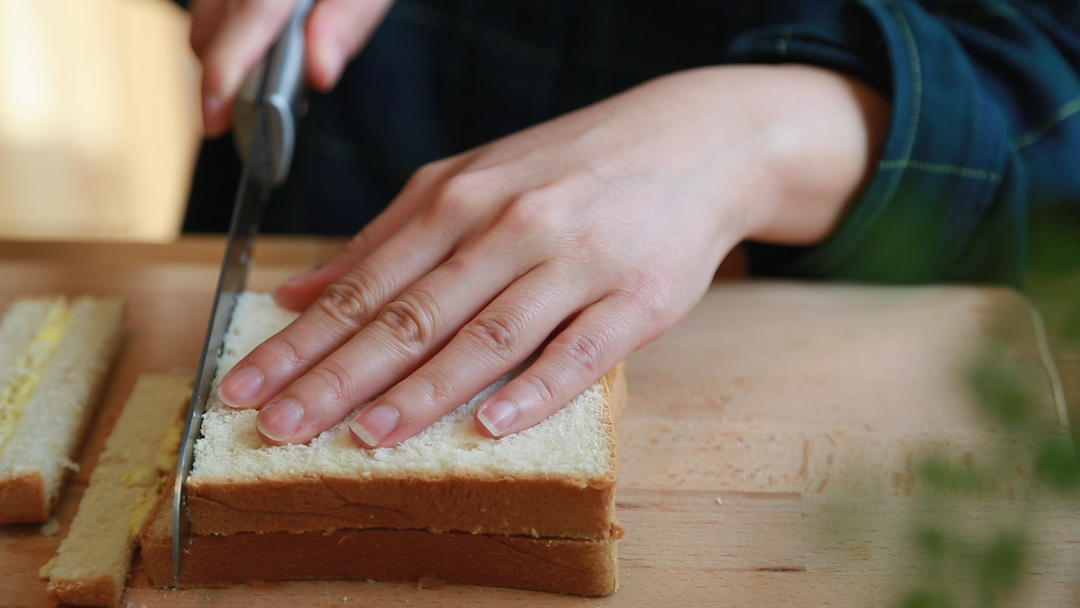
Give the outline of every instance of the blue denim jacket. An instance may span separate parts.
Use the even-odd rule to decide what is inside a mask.
[[[891,96],[893,113],[888,139],[873,177],[833,237],[814,247],[751,246],[751,266],[757,273],[888,281],[969,280],[1021,283],[1030,247],[1030,219],[1046,210],[1080,211],[1080,2],[1054,2],[869,0],[648,2],[639,0],[483,1],[399,0],[332,95],[315,95],[302,128],[292,176],[275,196],[264,227],[275,232],[351,233],[384,207],[418,165],[474,146],[573,109],[662,74],[697,66],[739,62],[795,62],[821,65],[855,75]],[[237,169],[228,141],[205,146],[196,174],[186,226],[190,230],[223,229]]]

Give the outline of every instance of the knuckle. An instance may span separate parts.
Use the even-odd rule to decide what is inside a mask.
[[[523,381],[529,385],[529,386],[542,403],[549,403],[554,401],[558,393],[555,384],[550,380],[540,375],[531,374],[524,377]]]
[[[328,286],[316,301],[320,309],[333,320],[350,329],[359,329],[371,315],[374,307],[372,282],[365,279],[362,271],[354,270]]]
[[[279,334],[268,346],[270,346],[269,352],[265,353],[268,358],[272,359],[277,367],[292,370],[299,368],[307,358],[305,352],[290,334],[286,331]]]
[[[314,381],[318,383],[330,398],[338,401],[347,399],[352,393],[353,382],[348,370],[332,359],[328,359],[312,369],[310,373]]]
[[[418,289],[413,289],[403,294],[383,308],[375,321],[388,332],[391,339],[409,353],[417,354],[433,343],[439,311],[435,299]]]
[[[406,187],[416,187],[428,183],[433,180],[444,170],[443,161],[435,161],[423,165],[414,171],[410,176],[406,183]]]
[[[465,254],[459,253],[454,255],[441,265],[440,270],[456,278],[463,280],[467,278],[473,273],[476,268],[476,264]]]
[[[636,309],[643,313],[647,318],[652,319],[666,310],[670,296],[672,278],[661,272],[648,272],[640,271],[633,279],[630,288],[623,297]]]
[[[432,408],[436,408],[450,398],[452,391],[452,387],[441,375],[429,370],[419,370],[409,379],[414,383],[414,387],[422,397],[417,404]]]
[[[369,229],[366,226],[352,236],[344,247],[344,253],[356,253],[366,249],[370,241]]]
[[[559,203],[561,199],[560,195],[551,188],[540,188],[521,193],[511,201],[507,213],[507,219],[511,225],[520,228],[526,228],[531,231],[537,231],[548,232],[565,227],[559,216]]]
[[[601,365],[604,349],[601,341],[597,339],[584,334],[575,334],[570,336],[560,345],[572,365],[597,375],[602,372]]]
[[[459,173],[446,180],[433,200],[429,208],[434,221],[440,221],[449,220],[468,213],[479,201],[483,200],[485,191],[484,180],[479,173]]]
[[[482,312],[462,329],[465,335],[476,343],[481,349],[495,353],[502,360],[511,359],[517,353],[522,337],[522,321],[515,315],[499,312]]]

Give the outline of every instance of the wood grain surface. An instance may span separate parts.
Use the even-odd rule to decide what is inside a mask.
[[[137,568],[121,606],[333,606],[403,603],[426,606],[640,605],[645,606],[890,606],[923,575],[912,549],[913,523],[926,509],[913,475],[920,456],[933,450],[961,466],[979,469],[1010,450],[1020,454],[1029,447],[980,415],[960,370],[979,341],[992,336],[1005,345],[1013,365],[1027,373],[1047,424],[1064,427],[1064,410],[1052,397],[1051,375],[1041,359],[1027,303],[1012,291],[963,287],[875,288],[836,285],[737,282],[716,284],[680,325],[629,359],[630,400],[619,426],[618,516],[627,533],[620,545],[621,589],[607,598],[577,598],[514,590],[459,586],[419,590],[414,583],[296,582],[184,591],[152,590]],[[196,366],[223,244],[219,239],[187,239],[173,245],[0,243],[0,306],[16,295],[45,292],[126,294],[128,301],[125,346],[80,459],[81,469],[69,484],[56,514],[61,532],[49,537],[37,525],[0,528],[0,607],[50,606],[36,570],[50,558],[72,517],[105,438],[139,373]],[[1080,513],[1063,499],[1045,492],[1032,498],[1029,470],[1019,469],[996,477],[975,496],[949,505],[957,527],[974,533],[1020,517],[1027,521],[1032,541],[1017,606],[1065,606],[1080,602]],[[251,288],[266,289],[327,257],[340,241],[272,239],[260,242]]]

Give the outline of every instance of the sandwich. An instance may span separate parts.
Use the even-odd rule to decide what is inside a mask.
[[[66,476],[77,467],[75,457],[91,417],[110,365],[120,341],[123,306],[121,298],[81,297],[73,300],[57,297],[15,299],[0,321],[0,523],[45,522],[56,503]]]
[[[494,385],[419,434],[396,446],[367,450],[354,444],[343,422],[305,445],[265,446],[255,431],[255,411],[227,409],[216,397],[216,386],[226,371],[255,346],[291,322],[296,314],[278,308],[268,295],[244,294],[239,298],[218,364],[218,373],[195,449],[194,467],[187,481],[188,513],[192,530],[181,584],[191,586],[294,579],[418,580],[507,586],[584,595],[602,595],[615,590],[617,542],[622,532],[615,519],[615,420],[626,394],[621,365],[542,424],[503,439],[491,439],[475,430],[472,413]],[[142,531],[142,555],[152,584],[172,585],[168,503],[164,495]]]

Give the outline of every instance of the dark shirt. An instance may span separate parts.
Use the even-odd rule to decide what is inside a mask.
[[[311,96],[309,113],[302,123],[291,177],[272,199],[263,230],[286,233],[348,234],[356,231],[392,199],[409,175],[423,163],[454,154],[608,96],[659,75],[693,67],[726,63],[809,63],[849,73],[879,89],[892,100],[893,114],[888,139],[872,178],[833,237],[815,247],[751,246],[751,265],[756,273],[889,281],[968,280],[1020,283],[1028,260],[1031,220],[1045,211],[1080,210],[1080,9],[1077,2],[916,2],[911,0],[702,2],[612,0],[398,1],[332,94]],[[229,138],[206,144],[199,160],[184,228],[188,231],[224,231],[239,171]]]

